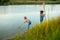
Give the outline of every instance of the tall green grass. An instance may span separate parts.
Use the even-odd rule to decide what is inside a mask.
[[[10,40],[60,40],[60,17],[56,17],[58,18],[54,18],[47,20],[49,21],[45,21],[41,23],[39,23],[32,27],[34,28],[31,29],[26,31],[23,35],[18,35],[20,34],[16,35],[13,39]]]

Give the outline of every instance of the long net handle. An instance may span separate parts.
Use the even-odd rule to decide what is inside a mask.
[[[46,4],[44,0],[43,2],[43,6],[44,12],[45,14],[46,15],[45,11],[45,6]],[[46,19],[46,17],[47,16],[45,16],[45,21]]]

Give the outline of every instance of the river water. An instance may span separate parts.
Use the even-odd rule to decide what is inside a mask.
[[[12,5],[4,6],[0,6],[0,38],[1,40],[5,38],[6,37],[8,37],[14,35],[18,33],[22,33],[26,31],[27,29],[27,25],[28,24],[24,23],[24,21],[23,17],[26,16],[27,16],[28,19],[30,19],[32,23],[30,28],[33,28],[31,27],[40,22],[39,19],[40,21],[40,12],[39,14],[40,10],[42,10],[46,11],[44,12],[46,15],[47,16],[43,19],[45,20],[46,17],[46,21],[47,20],[49,19],[47,18],[53,18],[51,17],[57,18],[55,17],[60,16],[60,5],[56,4],[53,5],[47,5],[45,6],[45,10],[44,10],[43,5]]]

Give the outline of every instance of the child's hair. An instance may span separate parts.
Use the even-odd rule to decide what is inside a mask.
[[[26,15],[25,17],[24,15],[24,19],[27,19]]]
[[[41,9],[40,14],[43,14],[44,11],[42,10]]]

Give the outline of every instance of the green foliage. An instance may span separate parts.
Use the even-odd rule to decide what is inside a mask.
[[[26,31],[22,36],[19,35],[15,36],[13,40],[60,40],[60,17],[55,18],[57,19],[52,18],[51,20],[45,21],[41,23],[35,25],[35,27],[34,25],[32,29],[28,30],[27,29],[27,33]]]
[[[0,5],[12,5],[13,4],[13,5],[16,5],[17,4],[18,5],[18,4],[37,4],[38,3],[38,4],[42,4],[41,1],[45,1],[46,2],[46,4],[60,4],[60,0],[0,0]],[[37,3],[36,1],[38,1]],[[33,2],[34,1],[34,2]],[[40,1],[40,2],[39,2]]]
[[[0,5],[4,5],[8,4],[9,0],[0,0]]]

